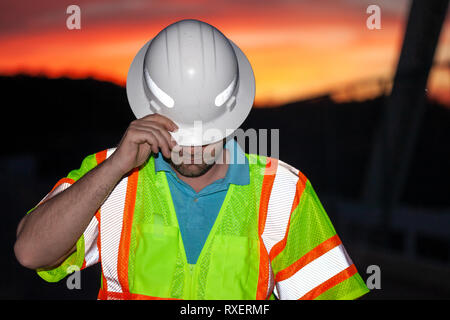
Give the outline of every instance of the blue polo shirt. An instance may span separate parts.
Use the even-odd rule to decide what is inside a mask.
[[[217,180],[204,188],[197,193],[190,185],[179,179],[169,163],[165,161],[160,152],[155,159],[155,171],[165,171],[174,205],[187,258],[189,264],[195,264],[206,240],[219,212],[230,184],[243,185],[250,184],[248,159],[245,156],[243,151],[235,140],[231,139],[226,143],[225,148],[228,149],[234,160],[244,159],[245,163],[238,163],[238,161],[233,161],[228,167],[226,175],[224,178]]]

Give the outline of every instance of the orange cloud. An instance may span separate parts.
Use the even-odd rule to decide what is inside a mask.
[[[283,103],[329,92],[338,92],[349,84],[368,79],[391,79],[394,73],[402,39],[407,7],[404,6],[402,14],[395,13],[383,15],[382,30],[368,30],[365,25],[367,15],[362,7],[349,8],[344,1],[327,1],[312,5],[301,2],[281,1],[277,4],[267,2],[261,3],[249,0],[240,2],[220,1],[214,6],[204,1],[170,1],[171,6],[161,0],[152,3],[135,0],[108,8],[108,2],[102,1],[81,3],[82,12],[86,11],[87,19],[82,21],[82,29],[69,31],[65,27],[65,16],[59,17],[54,9],[47,8],[45,29],[20,32],[0,33],[0,73],[9,74],[25,71],[32,74],[41,73],[54,77],[65,75],[76,78],[90,76],[124,85],[129,66],[134,56],[142,45],[167,25],[181,18],[196,18],[214,25],[241,47],[253,65],[257,84],[256,101],[258,105]],[[448,97],[448,76],[433,72],[429,91],[437,97]],[[447,22],[438,52],[441,60],[449,60],[450,26]],[[156,10],[151,19],[146,19],[142,11],[152,13],[149,8]],[[111,16],[118,20],[107,20]],[[48,21],[54,21],[57,25],[53,25]],[[377,90],[370,90],[374,95]]]

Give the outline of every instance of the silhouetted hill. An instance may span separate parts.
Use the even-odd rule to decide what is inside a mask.
[[[73,168],[77,168],[84,156],[117,144],[129,123],[135,118],[129,108],[124,88],[111,83],[98,81],[93,79],[75,80],[64,78],[52,79],[25,76],[3,77],[0,81],[3,105],[2,145],[0,157],[18,154],[31,154],[36,157],[38,175],[59,178]],[[297,102],[274,108],[254,108],[242,128],[280,128],[280,159],[298,168],[308,177],[319,192],[346,197],[358,197],[371,148],[373,133],[381,113],[383,97],[362,102],[336,103],[326,96],[318,99]],[[447,182],[450,178],[449,160],[450,156],[450,110],[430,101],[420,133],[404,199],[408,203],[420,205],[450,205]]]
[[[124,88],[108,82],[103,82],[92,79],[74,80],[65,78],[51,79],[40,77],[16,76],[14,77],[0,77],[0,82],[3,93],[2,97],[4,104],[4,119],[17,125],[16,133],[20,139],[20,144],[10,140],[4,142],[10,142],[2,152],[23,152],[25,147],[30,151],[47,151],[55,146],[61,151],[73,148],[68,142],[73,143],[81,139],[88,147],[96,142],[101,138],[96,135],[102,132],[122,132],[133,118],[131,111],[126,107],[128,104]],[[71,141],[61,140],[67,135],[71,136]],[[104,143],[111,143],[108,141],[99,140]]]

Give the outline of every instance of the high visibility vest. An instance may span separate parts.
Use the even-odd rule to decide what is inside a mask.
[[[102,273],[98,299],[274,299],[274,291],[279,299],[352,299],[365,294],[368,290],[344,248],[309,181],[300,171],[279,160],[252,154],[245,154],[249,161],[250,184],[246,185],[230,185],[218,215],[195,265],[188,264],[167,179],[164,171],[155,172],[153,157],[121,179],[104,202],[77,243],[77,250],[58,267],[52,270],[38,270],[39,275],[47,281],[59,281],[67,275],[67,270],[74,265],[84,268],[100,261]],[[90,170],[111,155],[116,149],[108,149],[86,158],[80,169],[70,172],[68,177],[61,179],[41,202],[63,191]]]
[[[245,155],[249,157],[250,181],[248,185],[230,185],[219,213],[195,265],[188,264],[172,199],[165,172],[155,172],[153,156],[140,170],[135,169],[119,183],[100,210],[100,239],[102,270],[102,282],[98,299],[265,299],[271,297],[274,281],[267,251],[261,238],[263,222],[267,212],[266,190],[271,187],[273,175],[268,175],[274,160],[254,155]]]

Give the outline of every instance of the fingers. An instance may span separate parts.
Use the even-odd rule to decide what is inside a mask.
[[[146,116],[136,121],[149,122],[155,122],[160,124],[164,126],[167,131],[175,131],[179,128],[178,127],[172,120],[160,114],[153,114]]]
[[[172,138],[166,127],[168,124],[163,124],[159,122],[141,119],[137,119],[131,123],[129,129],[132,130],[132,134],[137,136],[136,137],[142,143],[146,142],[150,144],[151,148],[154,153],[159,153],[158,148],[161,149],[162,154],[169,159],[171,156],[171,152],[172,148],[177,144]]]
[[[158,145],[158,141],[154,134],[151,132],[141,130],[137,128],[130,128],[129,132],[131,137],[131,142],[136,144],[138,145],[146,143],[149,144],[151,149],[153,153],[157,154],[159,152]]]
[[[155,126],[147,125],[148,126],[141,125],[137,125],[133,127],[146,135],[142,136],[149,135],[146,139],[151,140],[151,145],[153,153],[158,153],[158,148],[161,149],[162,154],[167,158],[170,158],[171,150],[174,143],[171,140],[170,134],[166,131]],[[153,149],[156,148],[156,150]]]
[[[157,131],[154,133],[161,135],[165,140],[170,148],[171,150],[176,144],[176,142],[165,128],[164,126],[158,123],[154,122],[138,122],[140,123],[136,123],[136,126],[140,128],[144,128],[148,130]]]

